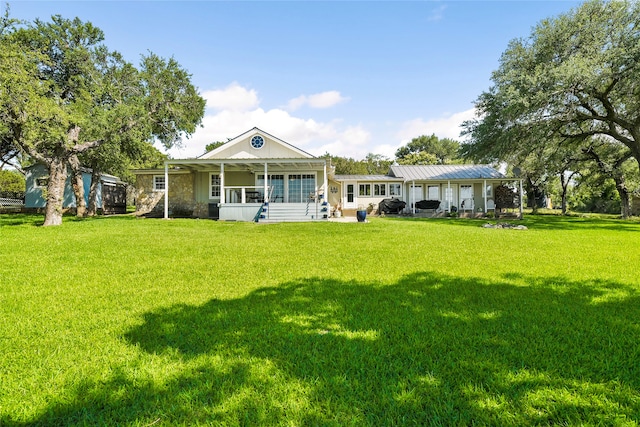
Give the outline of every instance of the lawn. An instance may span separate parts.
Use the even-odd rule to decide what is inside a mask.
[[[42,217],[0,215],[0,426],[47,425],[222,425],[334,426],[437,425],[639,425],[640,414],[640,223],[606,219],[529,216],[523,221],[528,230],[484,229],[481,221],[454,219],[435,220],[374,218],[368,223],[291,223],[267,225],[180,219],[159,220],[118,217],[81,220],[66,218],[62,227],[39,227]]]

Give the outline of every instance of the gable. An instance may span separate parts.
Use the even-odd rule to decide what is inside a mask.
[[[254,128],[232,139],[223,145],[199,157],[198,159],[276,159],[299,158],[314,158],[314,156],[267,133],[255,127]]]

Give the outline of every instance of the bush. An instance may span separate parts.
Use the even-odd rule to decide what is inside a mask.
[[[0,170],[0,191],[7,192],[24,192],[26,189],[26,183],[25,178],[20,172],[13,170]]]

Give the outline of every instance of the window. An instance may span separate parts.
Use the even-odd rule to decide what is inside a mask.
[[[221,192],[221,184],[220,175],[216,174],[211,174],[210,177],[210,187],[209,198],[212,199],[216,198],[220,198]]]
[[[386,196],[386,184],[374,184],[374,195],[377,196]]]
[[[42,188],[46,188],[48,184],[48,178],[39,178],[37,179],[36,180],[36,186]]]
[[[492,198],[493,196],[493,186],[491,184],[487,184],[486,187],[486,197],[488,198]]]
[[[165,176],[163,175],[157,175],[153,177],[153,190],[156,191],[164,191],[166,187],[165,182]]]
[[[359,184],[359,196],[371,196],[371,184]]]
[[[460,195],[461,199],[469,199],[473,197],[472,190],[472,186],[470,185],[461,185],[460,188]]]
[[[428,186],[428,200],[440,200],[439,191],[439,186]]]
[[[391,183],[393,184],[389,184],[389,194],[392,196],[401,196],[401,184],[397,183]]]

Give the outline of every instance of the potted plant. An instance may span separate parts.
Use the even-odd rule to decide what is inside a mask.
[[[337,203],[334,210],[333,214],[335,218],[340,218],[342,213],[342,210],[341,203]]]
[[[358,222],[365,222],[366,220],[367,211],[365,207],[363,205],[359,205],[356,213]]]

